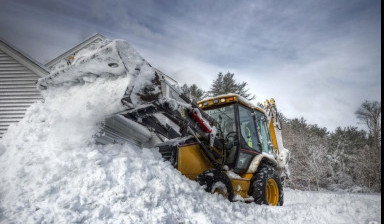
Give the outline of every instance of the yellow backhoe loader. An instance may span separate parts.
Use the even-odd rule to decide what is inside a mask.
[[[72,63],[66,67],[58,68],[48,77],[39,80],[38,86],[41,91],[61,85],[69,86],[74,85],[81,85],[102,77],[113,78],[122,77],[129,81],[121,100],[122,104],[126,109],[105,119],[101,130],[95,137],[96,143],[105,144],[130,142],[140,146],[158,149],[164,159],[169,162],[185,176],[200,183],[207,192],[223,194],[229,201],[240,201],[277,206],[283,204],[283,194],[282,179],[288,176],[287,164],[289,159],[289,151],[283,147],[281,135],[281,128],[274,99],[268,100],[261,106],[255,106],[237,94],[227,94],[206,99],[196,103],[192,102],[177,86],[169,77],[153,67],[147,62],[128,44],[124,41],[104,41],[92,46],[86,53],[75,55]]]

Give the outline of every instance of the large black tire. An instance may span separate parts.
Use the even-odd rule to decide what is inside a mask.
[[[210,193],[215,193],[213,192],[217,191],[224,195],[228,200],[232,202],[234,197],[234,193],[232,185],[230,180],[228,176],[222,172],[218,170],[214,169],[210,170],[207,170],[200,174],[196,179],[197,182],[204,187],[205,190]]]
[[[251,180],[251,186],[249,191],[249,195],[253,196],[255,204],[273,205],[282,206],[284,202],[284,195],[282,183],[278,174],[272,166],[265,163],[261,163],[257,171]],[[271,188],[273,188],[277,186],[278,196],[269,196],[269,202],[268,200],[267,191],[271,192]],[[272,187],[271,186],[272,183]]]

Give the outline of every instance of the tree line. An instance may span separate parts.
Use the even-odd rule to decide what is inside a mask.
[[[381,103],[374,101],[364,101],[361,105],[355,112],[356,117],[364,124],[367,130],[362,130],[352,126],[346,127],[338,127],[335,131],[329,132],[326,128],[320,127],[316,124],[308,124],[304,118],[286,118],[283,113],[279,113],[282,124],[282,130],[284,143],[285,147],[291,150],[290,173],[290,178],[286,180],[284,184],[288,187],[296,189],[309,190],[319,190],[323,189],[336,191],[340,190],[360,192],[381,192]],[[182,89],[193,101],[197,101],[207,97],[231,93],[236,93],[251,101],[255,96],[250,93],[246,82],[237,82],[234,78],[234,73],[219,73],[211,86],[209,91],[205,91],[194,84],[190,86],[183,84]]]
[[[286,180],[285,184],[289,187],[296,189],[309,190],[319,190],[323,189],[336,191],[341,190],[359,192],[381,192],[381,106],[379,102],[364,101],[355,113],[357,118],[364,122],[376,123],[368,131],[360,130],[356,127],[351,126],[347,127],[338,127],[334,132],[328,132],[326,128],[321,128],[317,125],[309,124],[302,118],[287,119],[281,115],[282,119],[282,132],[285,147],[291,150],[290,170],[291,174],[290,179]]]

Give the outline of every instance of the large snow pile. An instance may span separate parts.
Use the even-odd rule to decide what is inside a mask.
[[[285,196],[285,205],[281,207],[261,206],[239,202],[232,203],[217,195],[208,194],[195,182],[190,181],[176,170],[167,162],[163,162],[161,156],[156,149],[141,149],[132,145],[95,145],[92,136],[96,134],[103,119],[110,114],[123,109],[120,100],[131,80],[129,75],[103,76],[96,79],[88,79],[74,86],[60,85],[44,92],[45,101],[34,104],[28,111],[24,119],[9,129],[0,143],[0,224],[11,223],[309,223],[367,223],[371,221],[381,221],[381,195],[318,193],[287,190]]]

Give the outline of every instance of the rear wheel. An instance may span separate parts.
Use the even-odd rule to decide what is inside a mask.
[[[207,192],[212,193],[216,193],[221,194],[226,197],[229,201],[233,201],[234,195],[234,193],[232,185],[230,180],[227,175],[222,172],[218,170],[212,169],[213,170],[209,170],[205,171],[198,176],[196,180],[200,185],[204,186],[204,188]]]
[[[280,178],[275,170],[272,166],[262,163],[259,167],[257,171],[254,175],[251,181],[251,185],[249,193],[253,197],[256,204],[262,204],[276,206],[283,206],[283,189],[282,184]]]

